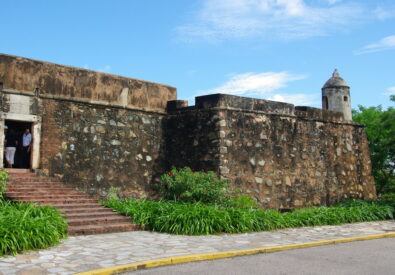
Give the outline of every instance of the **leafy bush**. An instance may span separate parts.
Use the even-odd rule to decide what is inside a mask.
[[[107,196],[107,200],[119,200],[119,195],[118,195],[120,192],[120,188],[111,186],[109,189],[106,198]]]
[[[105,205],[133,218],[135,223],[143,224],[147,229],[154,231],[180,234],[195,235],[225,233],[237,233],[273,230],[285,228],[322,225],[332,225],[355,222],[373,221],[389,219],[393,218],[392,209],[388,205],[369,204],[353,205],[347,206],[306,208],[283,214],[277,211],[248,208],[223,207],[216,205],[205,205],[200,202],[196,203],[183,203],[175,201],[160,201],[138,200],[127,199],[122,201],[112,200],[102,203]]]
[[[387,207],[392,212],[392,216],[395,216],[395,198],[394,194],[386,194],[388,195],[383,195],[377,200],[368,201],[360,200],[346,200],[341,202],[337,204],[337,206],[342,207],[364,207],[368,205],[383,206]]]
[[[353,120],[366,125],[366,131],[369,143],[369,150],[371,154],[372,168],[372,173],[374,177],[377,191],[380,194],[395,192],[395,122],[395,109],[393,106],[389,107],[385,111],[380,104],[378,107],[368,107],[358,106],[358,110],[353,110]],[[395,95],[391,95],[390,100],[395,103]]]
[[[33,204],[16,203],[0,199],[0,256],[13,254],[28,250],[43,248],[54,245],[59,243],[61,239],[67,237],[67,224],[56,209],[48,206],[36,206]]]
[[[384,194],[379,197],[379,201],[384,200],[391,200],[395,201],[395,193],[386,193],[388,194]]]
[[[377,201],[377,205],[387,206],[391,208],[392,210],[393,216],[395,216],[395,199],[391,198],[385,198],[384,196],[384,198]]]
[[[390,207],[371,204],[365,204],[365,205],[345,207],[326,207],[306,208],[282,214],[293,221],[296,226],[306,226],[329,225],[334,225],[348,223],[363,222],[383,220],[393,218],[392,212]]]
[[[185,202],[200,202],[208,204],[223,204],[227,202],[230,194],[229,187],[224,179],[217,177],[214,172],[203,172],[205,171],[196,172],[187,167],[179,169],[172,168],[170,172],[163,174],[160,179],[157,179],[157,187],[164,199]]]
[[[4,198],[3,197],[3,193],[7,190],[6,189],[8,182],[8,173],[5,171],[0,171],[0,199]]]
[[[233,196],[230,196],[226,204],[227,207],[244,208],[257,208],[260,206],[259,205],[251,196],[244,194],[240,194],[240,193]]]
[[[212,172],[195,172],[186,167],[178,170],[174,168],[157,180],[157,187],[165,200],[158,201],[126,199],[121,201],[114,197],[103,203],[104,205],[133,218],[134,222],[142,225],[149,230],[168,233],[193,235],[227,233],[238,233],[271,230],[306,226],[329,225],[390,219],[394,218],[395,201],[389,196],[376,202],[356,201],[350,201],[344,202],[335,207],[314,207],[301,209],[283,214],[277,211],[259,209],[257,203],[250,197],[237,191],[231,190],[224,180],[220,179]]]

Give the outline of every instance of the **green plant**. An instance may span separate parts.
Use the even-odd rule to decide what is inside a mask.
[[[358,106],[358,110],[353,110],[353,120],[362,123],[366,125],[366,131],[369,143],[369,150],[371,154],[372,166],[372,171],[375,181],[377,192],[380,194],[395,192],[395,122],[394,124],[395,116],[395,109],[392,105],[385,110],[384,111],[381,105],[380,106],[367,108],[362,106]],[[395,95],[391,95],[391,101],[395,103]]]
[[[0,171],[0,199],[4,198],[3,197],[3,193],[7,190],[6,189],[8,182],[8,173],[5,171]]]
[[[218,177],[212,172],[206,172],[202,171],[196,172],[187,167],[185,167],[180,169],[172,168],[170,172],[163,174],[160,179],[156,179],[156,184],[157,188],[161,193],[164,199],[185,202],[199,202],[211,204],[222,204],[226,202],[230,193],[228,189],[229,187],[225,180]]]
[[[119,188],[117,187],[115,187],[111,186],[108,191],[107,196],[107,200],[119,200],[119,195],[118,197],[119,192]]]
[[[258,208],[259,206],[259,205],[251,196],[244,194],[239,194],[232,196],[229,199],[227,207],[244,208]]]
[[[193,235],[227,233],[236,233],[260,231],[306,226],[327,225],[332,225],[355,222],[384,220],[393,218],[393,213],[391,207],[387,205],[380,205],[372,203],[350,203],[343,206],[305,208],[286,213],[281,213],[277,211],[248,208],[225,207],[217,205],[206,205],[200,202],[194,203],[188,203],[176,201],[160,201],[138,200],[127,199],[127,200],[118,201],[114,200],[103,202],[104,205],[133,218],[134,222],[144,225],[146,229],[159,232],[165,232],[173,234],[182,234]]]
[[[45,248],[59,243],[61,239],[67,237],[67,224],[61,216],[59,211],[54,208],[47,206],[37,206],[33,204],[15,203],[10,201],[0,200],[0,256],[11,255],[28,250]]]
[[[392,211],[392,216],[395,216],[395,198],[394,194],[386,194],[388,195],[383,195],[376,200],[367,201],[363,200],[346,200],[341,202],[336,205],[339,207],[364,207],[368,205],[383,206],[388,208],[391,213]]]
[[[395,201],[395,193],[388,193],[386,194],[382,194],[379,198],[379,200],[391,200]]]

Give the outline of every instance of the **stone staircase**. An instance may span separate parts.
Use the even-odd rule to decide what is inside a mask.
[[[62,183],[58,178],[40,177],[28,170],[18,169],[9,169],[10,180],[5,195],[10,199],[20,202],[32,202],[43,205],[49,205],[57,208],[61,211],[68,224],[68,235],[80,235],[97,234],[138,230],[140,226],[132,224],[130,218],[119,214],[110,209],[103,206],[95,199],[68,187]]]

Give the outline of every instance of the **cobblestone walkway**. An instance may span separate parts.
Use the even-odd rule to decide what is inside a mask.
[[[172,256],[234,250],[308,242],[339,238],[351,237],[392,232],[395,232],[395,221],[385,221],[377,222],[350,224],[339,226],[327,226],[290,229],[271,232],[263,232],[243,234],[207,236],[184,236],[155,233],[143,231],[71,237],[63,241],[61,245],[49,249],[27,253],[14,257],[0,258],[0,275],[69,274],[145,260]]]

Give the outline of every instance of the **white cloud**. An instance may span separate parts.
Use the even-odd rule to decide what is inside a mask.
[[[333,5],[342,1],[343,0],[327,0],[327,1],[329,5]]]
[[[354,52],[356,54],[363,54],[370,53],[387,50],[394,49],[395,49],[395,35],[391,35],[383,38],[379,41],[375,43],[370,44],[365,46],[361,49]]]
[[[235,38],[255,36],[270,37],[270,38],[277,37],[287,39],[300,38],[320,35],[324,35],[332,31],[341,29],[350,25],[363,17],[363,7],[357,4],[336,3],[340,1],[330,0],[325,4],[316,5],[309,4],[302,0],[204,0],[202,7],[188,24],[178,27],[178,31],[184,41],[191,41],[195,39],[204,38],[213,41],[231,38]]]
[[[262,73],[249,73],[239,74],[231,76],[230,80],[218,87],[207,91],[203,91],[203,93],[210,94],[221,93],[237,95],[262,96],[266,95],[271,92],[278,89],[285,87],[288,82],[289,82],[306,78],[306,76],[300,75],[294,75],[287,72],[266,72]]]
[[[270,100],[292,103],[298,105],[314,105],[318,103],[316,95],[304,94],[290,94],[272,93],[275,91],[287,86],[288,82],[304,79],[308,76],[302,75],[296,75],[285,71],[281,72],[248,73],[232,75],[228,81],[216,88],[208,90],[200,91],[199,95],[215,94],[217,93],[263,98]]]
[[[384,8],[380,6],[378,6],[373,12],[376,17],[380,20],[385,20],[391,18],[395,16],[395,9],[393,8]]]
[[[383,94],[386,95],[395,95],[395,86],[387,88],[387,91]]]
[[[91,67],[87,64],[86,64],[82,67],[85,69],[97,71],[102,72],[108,72],[113,68],[109,65],[105,65],[104,67],[96,69],[94,68],[89,68]]]
[[[269,100],[291,103],[295,105],[300,106],[312,105],[316,106],[320,104],[319,99],[317,94],[306,94],[300,93],[302,94],[275,94],[269,97]]]
[[[104,67],[97,69],[98,71],[103,72],[109,72],[111,70],[111,66],[109,65],[105,65]]]

